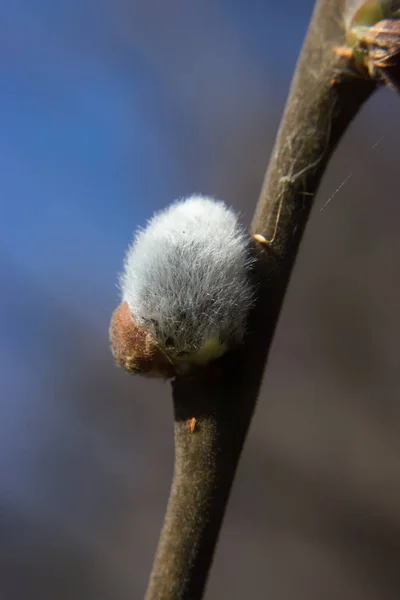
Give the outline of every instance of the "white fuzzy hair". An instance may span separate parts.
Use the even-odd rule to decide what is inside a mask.
[[[127,303],[136,321],[150,331],[155,339],[170,355],[178,360],[188,354],[194,354],[211,338],[229,346],[242,341],[245,331],[247,314],[252,303],[254,294],[249,272],[253,263],[249,246],[249,237],[240,224],[234,211],[220,201],[199,195],[194,195],[186,199],[179,200],[152,218],[145,229],[138,231],[126,255],[123,273],[120,280],[123,298]]]

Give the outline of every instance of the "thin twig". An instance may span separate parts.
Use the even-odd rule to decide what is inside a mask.
[[[329,157],[346,128],[362,104],[373,91],[375,85],[358,77],[335,81],[337,57],[332,48],[345,44],[341,16],[346,0],[320,0],[317,4],[296,71],[285,111],[252,225],[252,234],[259,234],[271,243],[264,245],[256,244],[260,258],[257,276],[259,283],[258,301],[251,319],[248,336],[244,345],[192,378],[177,378],[173,384],[175,423],[175,470],[170,498],[145,600],[196,600],[202,598],[215,547],[241,451],[254,410],[267,357],[291,271],[314,198]]]

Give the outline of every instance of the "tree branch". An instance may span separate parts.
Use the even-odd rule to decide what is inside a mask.
[[[175,424],[175,468],[171,494],[145,600],[197,600],[202,596],[237,465],[255,406],[266,360],[290,275],[315,194],[332,151],[355,114],[374,89],[374,84],[360,78],[341,78],[334,82],[338,59],[332,48],[346,43],[342,20],[346,0],[320,0],[316,6],[296,71],[285,111],[252,225],[252,233],[263,235],[268,244],[255,244],[259,258],[256,276],[259,283],[258,301],[250,320],[249,333],[244,345],[190,378],[177,378],[173,384]]]

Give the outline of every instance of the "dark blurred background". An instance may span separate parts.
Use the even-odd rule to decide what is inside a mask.
[[[312,7],[313,1],[143,0],[4,0],[1,4],[0,182],[1,380],[0,427],[0,600],[131,600],[143,597],[166,505],[173,466],[172,413],[169,384],[129,377],[115,367],[108,346],[108,319],[118,302],[117,275],[134,229],[173,199],[195,191],[221,197],[240,210],[247,225],[250,221]],[[400,598],[400,455],[399,353],[400,311],[399,98],[393,92],[381,91],[365,106],[331,162],[309,224],[279,324],[262,393],[237,476],[206,594],[208,600],[227,598],[382,600]],[[346,178],[350,178],[321,212],[321,208]]]

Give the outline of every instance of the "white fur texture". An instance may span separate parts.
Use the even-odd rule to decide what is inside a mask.
[[[230,346],[241,341],[245,333],[247,313],[252,303],[254,293],[249,274],[253,261],[250,256],[249,237],[239,223],[236,214],[222,202],[198,195],[174,202],[170,207],[154,216],[143,230],[139,230],[125,258],[125,268],[120,281],[123,296],[137,322],[145,327],[172,358],[178,360],[195,354],[211,339],[222,345]]]

